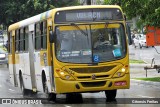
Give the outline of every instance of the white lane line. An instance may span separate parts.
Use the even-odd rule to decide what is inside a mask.
[[[9,91],[14,91],[16,90],[9,89]]]
[[[143,98],[156,98],[154,97],[146,96],[140,95],[136,95]]]
[[[2,86],[3,85],[0,85],[0,89]]]
[[[67,107],[71,107],[73,106],[65,105],[63,106]]]

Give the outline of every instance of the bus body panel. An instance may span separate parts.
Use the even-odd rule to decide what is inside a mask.
[[[14,79],[13,68],[13,64],[9,64],[9,69],[10,79],[11,85],[12,83],[15,87],[14,83]]]
[[[16,71],[18,83],[19,85],[17,86],[21,87],[20,86],[19,78],[20,74],[21,71],[24,87],[27,89],[32,89],[31,78],[30,69],[29,54],[30,53],[19,53],[21,54],[17,54],[15,55],[15,59],[16,65],[15,63],[16,67]]]
[[[42,79],[41,75],[42,73],[42,69],[40,65],[40,52],[34,52],[34,61],[35,69],[37,84],[37,90],[39,91],[43,91],[42,84]]]
[[[129,89],[130,85],[130,75],[129,66],[128,59],[129,61],[128,54],[126,57],[118,61],[103,63],[96,66],[97,65],[90,66],[83,64],[74,65],[72,64],[65,64],[61,62],[57,63],[58,62],[56,59],[55,63],[56,62],[54,66],[55,66],[55,75],[56,93],[60,93],[77,92],[81,92],[100,91],[104,90],[123,89]],[[66,80],[59,75],[56,70],[62,69],[61,68],[61,67],[71,74],[74,79],[75,80]],[[125,68],[126,69],[125,74],[124,74],[120,77],[114,77],[118,71],[119,71],[123,68]],[[85,68],[91,69],[96,68],[100,68],[99,71],[94,71],[94,73],[87,73],[85,72]],[[103,67],[113,67],[107,70],[109,71],[104,72],[100,70],[101,68],[105,68]],[[123,86],[114,86],[115,82],[119,82],[118,83]],[[96,79],[92,79],[92,75],[96,75]],[[76,84],[78,84],[80,88],[81,89],[77,89],[76,87]],[[110,88],[109,86],[110,82],[112,82],[112,86]],[[73,71],[74,69],[76,72],[76,68],[79,72],[78,73]],[[100,84],[103,86],[98,86],[98,84]],[[97,84],[97,86],[94,86],[94,84]],[[68,88],[63,88],[63,87],[67,87]],[[104,76],[109,75],[106,77]],[[84,68],[84,72],[83,70]],[[59,70],[58,72],[60,72]],[[92,84],[89,84],[90,83]]]
[[[51,92],[51,80],[50,79],[51,75],[49,73],[49,66],[47,64],[47,51],[45,50],[41,50],[39,51],[35,51],[34,54],[34,59],[35,57],[34,61],[35,59],[34,63],[36,67],[35,66],[35,71],[37,83],[37,89],[38,91],[42,91],[43,92],[42,77],[42,72],[44,72],[46,76],[47,81],[48,91]]]
[[[129,89],[130,85],[130,76],[129,74],[125,74],[124,76],[120,78],[101,80],[94,81],[92,80],[84,82],[86,81],[69,81],[63,80],[60,78],[55,78],[56,89],[56,93],[64,93],[79,92],[89,92],[109,90],[120,89]],[[117,86],[113,85],[116,83],[114,82],[126,82],[126,85],[122,86]],[[98,83],[103,84],[103,86],[89,86],[89,84],[94,85],[92,84],[96,84]],[[85,88],[82,84],[83,83],[88,84],[88,88],[86,84],[86,86]],[[109,86],[110,82],[112,82],[112,86],[110,88]],[[76,88],[76,84],[78,84],[80,88],[78,88],[80,89]],[[68,88],[63,88],[66,87]]]

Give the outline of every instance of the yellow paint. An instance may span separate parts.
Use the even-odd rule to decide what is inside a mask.
[[[47,21],[48,28],[49,27],[51,26],[52,28],[52,19],[50,17]]]
[[[19,54],[15,54],[15,64],[19,64],[20,61]]]
[[[40,62],[41,66],[48,66],[46,65],[45,65],[45,61],[46,59],[46,63],[47,65],[47,51],[40,51]]]
[[[12,30],[12,36],[15,36],[15,30]]]
[[[8,62],[9,64],[13,64],[12,57],[12,55],[10,53],[8,56]]]
[[[99,91],[106,90],[121,89],[129,89],[130,85],[130,81],[129,76],[130,78],[129,74],[125,74],[125,76],[119,78],[113,79],[96,80],[82,81],[69,81],[63,80],[60,78],[55,78],[56,87],[56,91],[58,91],[55,93],[61,93],[76,92],[82,92]],[[99,81],[104,81],[107,83],[103,86],[95,87],[86,87],[82,86],[81,82],[101,82]],[[127,85],[123,86],[114,86],[114,82],[116,82],[117,81],[126,81],[127,83]],[[75,85],[78,84],[80,87],[80,89],[76,89]],[[108,87],[108,86],[110,82],[112,82],[112,86],[110,87]],[[68,88],[65,88],[66,87]]]
[[[8,29],[9,32],[13,30],[15,30],[19,28],[19,23],[17,21],[17,23],[10,25]],[[15,35],[15,34],[14,33],[14,35]]]
[[[109,25],[103,24],[93,24],[92,26],[91,24],[91,29],[95,29],[106,28],[104,27],[109,28],[119,28],[120,26],[120,24],[107,24]],[[59,29],[60,31],[67,30],[80,30],[75,26],[60,26]],[[83,30],[90,29],[90,26],[88,25],[78,25],[79,28]]]

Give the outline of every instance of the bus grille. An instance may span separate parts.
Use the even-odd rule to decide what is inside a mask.
[[[97,82],[81,82],[82,86],[85,87],[97,87],[104,86],[106,83],[106,81],[101,81]]]
[[[92,79],[91,76],[77,76],[78,79]],[[106,78],[110,76],[108,75],[99,75],[95,77],[97,78],[95,79],[102,78]]]
[[[94,73],[107,72],[114,68],[116,65],[112,65],[114,66],[106,66],[96,67],[92,67],[78,68],[68,68],[71,70],[78,73]]]

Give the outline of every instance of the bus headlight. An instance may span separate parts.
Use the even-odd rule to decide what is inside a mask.
[[[74,80],[74,78],[69,74],[68,73],[65,69],[64,71],[59,69],[57,70],[56,71],[61,78],[65,80]]]
[[[124,68],[122,68],[121,71],[124,72],[127,70]]]
[[[126,72],[126,68],[123,68],[119,70],[112,76],[115,78],[124,76]]]
[[[62,71],[60,73],[63,77],[65,73]]]
[[[70,78],[70,76],[69,75],[65,75],[66,80],[69,80]]]

